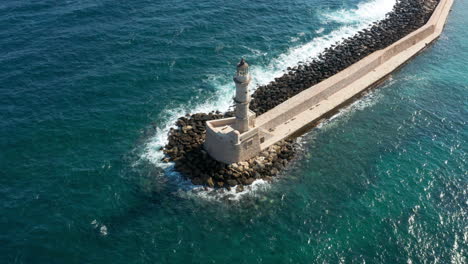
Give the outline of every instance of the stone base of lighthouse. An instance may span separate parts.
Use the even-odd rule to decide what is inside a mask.
[[[255,127],[255,113],[249,110],[247,120],[243,120],[235,117],[215,120],[207,121],[206,126],[206,138],[204,144],[204,148],[210,155],[215,160],[228,164],[244,161],[253,157],[259,153],[261,149],[260,147],[261,141],[258,128]],[[241,133],[238,131],[246,131],[248,132]],[[248,125],[248,128],[243,127]]]

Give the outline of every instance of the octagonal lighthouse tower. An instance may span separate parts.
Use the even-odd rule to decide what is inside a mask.
[[[248,87],[251,80],[251,76],[249,72],[249,66],[242,57],[242,59],[237,66],[236,76],[233,77],[236,87],[236,94],[234,99],[235,103],[235,121],[234,128],[241,134],[248,131],[254,124],[252,124],[255,114],[249,110],[249,106],[251,99]]]

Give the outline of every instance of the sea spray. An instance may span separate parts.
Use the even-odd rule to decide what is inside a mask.
[[[320,18],[326,23],[335,22],[343,24],[360,24],[360,25],[376,21],[384,18],[388,12],[390,12],[397,1],[395,0],[390,1],[388,0],[377,0],[375,1],[363,2],[358,4],[357,8],[351,9],[344,9],[334,10],[326,9],[324,13],[324,11],[319,11]]]

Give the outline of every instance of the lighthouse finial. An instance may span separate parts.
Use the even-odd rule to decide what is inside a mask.
[[[240,62],[238,63],[237,68],[240,69],[248,68],[249,65],[248,64],[244,59],[245,58],[241,58]]]
[[[244,58],[241,58],[240,63],[239,61],[238,67],[239,67],[245,64],[245,62]]]

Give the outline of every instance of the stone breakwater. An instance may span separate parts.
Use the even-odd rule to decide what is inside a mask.
[[[243,185],[249,185],[257,179],[261,179],[269,181],[281,171],[294,157],[297,152],[298,146],[293,140],[286,140],[272,146],[267,150],[263,151],[260,155],[247,161],[227,165],[212,159],[202,147],[205,137],[205,125],[208,120],[218,119],[232,116],[232,113],[228,113],[222,114],[218,112],[207,113],[199,113],[179,118],[176,124],[177,128],[169,131],[169,142],[163,150],[168,157],[163,160],[167,162],[175,161],[175,169],[191,180],[194,185],[206,185],[212,187],[223,187],[228,189],[237,185],[237,191],[243,191]]]
[[[288,72],[267,85],[258,87],[254,93],[250,108],[258,115],[262,114],[304,90],[345,69],[373,52],[387,47],[422,26],[427,22],[438,3],[438,0],[403,0],[398,2],[384,20],[374,23],[370,28],[362,30],[352,37],[343,40],[327,49],[315,59],[309,63],[305,63],[293,68],[287,68]],[[198,113],[179,118],[176,124],[176,128],[169,131],[168,144],[162,149],[167,156],[163,161],[168,162],[175,161],[175,169],[191,180],[193,184],[228,188],[237,185],[240,192],[243,185],[249,185],[256,179],[270,180],[293,159],[297,151],[297,144],[291,139],[279,142],[263,152],[258,156],[247,161],[228,165],[219,162],[211,158],[203,149],[203,144],[206,132],[205,127],[206,121],[233,116],[232,112],[223,113],[213,112],[211,113]]]
[[[434,0],[400,0],[394,7],[384,20],[374,23],[370,28],[362,30],[352,37],[343,40],[339,43],[327,49],[315,59],[309,63],[303,64],[293,68],[288,68],[288,72],[267,85],[258,87],[252,96],[254,98],[251,103],[250,109],[255,112],[258,116],[270,110],[291,97],[347,68],[373,52],[387,47],[425,24],[428,20],[437,5],[438,1]]]

